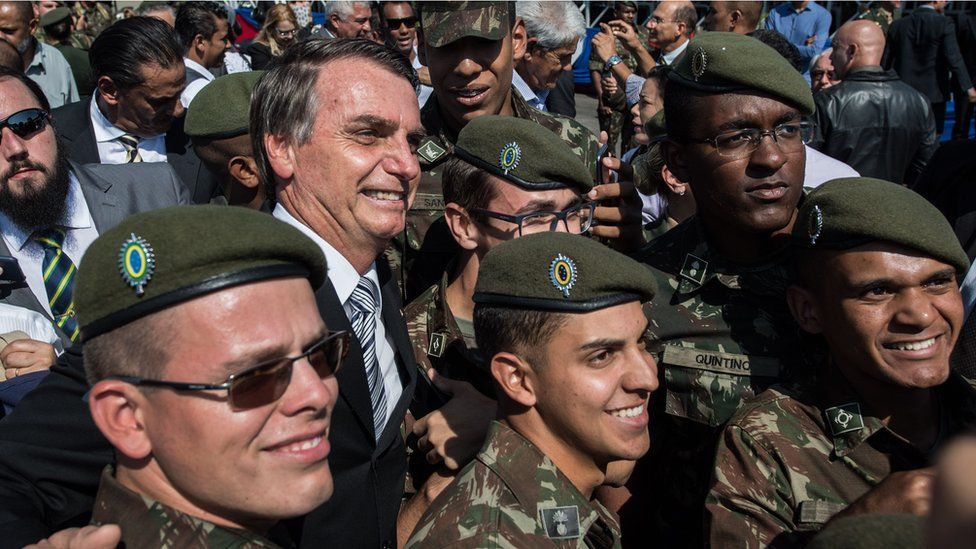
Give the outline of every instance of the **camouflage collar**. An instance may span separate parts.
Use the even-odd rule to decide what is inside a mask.
[[[600,521],[609,528],[609,533],[616,542],[608,545],[619,546],[620,530],[616,516],[596,500],[588,501],[546,455],[506,424],[498,421],[492,421],[485,444],[476,458],[501,479],[512,493],[527,516],[534,517],[537,531],[550,534],[560,525],[561,519],[568,516],[570,527],[575,526],[574,518],[578,520],[578,536],[568,536],[574,529],[569,530],[566,537],[576,537],[581,543],[590,529]]]
[[[249,531],[225,528],[194,517],[134,492],[123,486],[114,478],[114,466],[107,466],[102,473],[98,492],[93,510],[92,523],[97,525],[106,524],[118,524],[122,530],[121,547],[230,547],[242,549],[275,548],[281,547],[262,536]],[[290,542],[284,547],[294,547]]]
[[[453,266],[449,266],[438,285],[432,288],[434,294],[428,306],[429,322],[427,329],[430,336],[428,354],[437,357],[443,356],[447,349],[457,345],[466,350],[464,337],[446,300],[446,289],[448,285],[448,273],[454,271]],[[435,352],[438,348],[440,352]]]
[[[440,146],[452,147],[458,136],[450,134],[445,123],[440,111],[439,103],[436,92],[431,94],[420,113],[421,123],[428,135],[428,139],[436,140]],[[513,85],[511,102],[514,116],[539,122],[552,116],[533,108],[525,101]]]

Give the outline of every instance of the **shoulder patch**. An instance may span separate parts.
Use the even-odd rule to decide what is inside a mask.
[[[418,155],[428,163],[432,163],[442,157],[446,152],[446,150],[438,145],[434,140],[427,138],[417,150]]]
[[[543,524],[547,537],[551,539],[569,539],[578,538],[580,534],[579,512],[577,506],[567,506],[563,507],[559,507],[539,509],[540,518]]]
[[[835,437],[848,432],[858,431],[864,427],[863,419],[860,408],[859,403],[853,402],[829,408],[823,411],[833,436]]]

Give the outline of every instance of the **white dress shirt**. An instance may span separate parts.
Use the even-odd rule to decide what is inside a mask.
[[[118,138],[125,134],[125,131],[113,125],[98,108],[96,100],[97,94],[92,97],[90,104],[90,114],[100,160],[104,164],[121,164],[126,163],[126,150]],[[140,138],[138,149],[143,162],[166,162],[165,133],[151,138]]]
[[[861,175],[855,169],[845,163],[824,154],[809,146],[805,146],[806,152],[806,157],[804,181],[804,187],[814,188],[825,182],[833,179],[851,177],[858,177]]]
[[[547,111],[545,103],[549,93],[549,89],[538,92],[533,91],[526,81],[521,77],[517,71],[513,70],[512,75],[512,84],[526,102],[531,106],[539,110]]]
[[[216,78],[207,68],[188,58],[184,57],[183,61],[188,73],[192,71],[203,76],[203,78],[199,78],[189,83],[184,89],[181,95],[180,101],[184,108],[188,107],[197,93],[206,85],[211,82]]]
[[[51,314],[42,272],[42,265],[44,257],[44,249],[39,243],[31,239],[33,232],[26,232],[15,224],[4,214],[0,212],[0,232],[11,255],[17,259],[30,289],[47,313]],[[66,234],[61,250],[67,254],[77,268],[85,251],[98,235],[79,183],[74,174],[70,173],[70,180],[67,201],[65,226]]]
[[[688,38],[682,44],[670,52],[662,52],[661,56],[663,63],[668,66],[672,65],[677,57],[682,54],[687,47],[690,41]]]
[[[383,287],[379,284],[375,261],[366,273],[361,276],[343,255],[311,229],[293,217],[282,205],[278,203],[273,211],[273,216],[300,230],[317,244],[325,255],[328,267],[327,276],[334,288],[347,316],[351,320],[353,306],[349,299],[363,275],[375,282],[377,290]],[[401,396],[403,389],[396,363],[394,345],[384,326],[382,316],[382,295],[377,295],[377,305],[375,338],[377,359],[386,393],[386,401],[387,409],[386,416],[388,424]],[[401,423],[399,418],[396,423]]]
[[[420,84],[418,92],[418,103],[420,108],[424,108],[423,107],[429,98],[433,90],[431,86]],[[411,63],[413,68],[417,70],[424,67],[420,62],[417,52],[416,40],[413,47],[413,58]]]

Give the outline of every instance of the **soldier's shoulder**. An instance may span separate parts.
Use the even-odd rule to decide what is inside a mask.
[[[408,304],[403,310],[403,315],[408,326],[419,321],[425,320],[429,313],[430,304],[436,300],[439,294],[439,284],[433,285]]]
[[[634,254],[634,259],[650,266],[654,270],[658,270],[673,275],[677,273],[681,267],[680,263],[689,250],[688,245],[689,238],[694,238],[696,229],[691,219],[681,223],[650,242]]]
[[[822,431],[819,421],[820,409],[811,402],[813,392],[809,386],[798,383],[776,385],[745,401],[730,419],[727,428],[736,428],[746,433],[754,440],[766,443],[768,447],[781,448],[785,442],[792,444],[804,444],[810,440],[810,435]]]

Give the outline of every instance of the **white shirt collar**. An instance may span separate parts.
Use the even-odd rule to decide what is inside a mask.
[[[114,141],[123,135],[127,133],[111,123],[98,107],[96,99],[98,94],[96,90],[92,97],[89,110],[96,142],[101,143]],[[149,138],[139,138],[142,140],[159,138],[165,134],[160,134]],[[162,152],[165,154],[165,147]]]
[[[662,57],[667,65],[671,65],[674,61],[687,47],[690,40],[686,39],[681,45],[670,52],[667,53],[663,53]]]
[[[537,95],[515,69],[513,70],[512,77],[512,84],[526,102],[533,103],[538,101]]]
[[[200,74],[208,81],[212,81],[215,80],[215,76],[205,67],[190,58],[184,57],[183,61],[186,68],[191,69]]]
[[[66,200],[66,216],[63,226],[68,229],[78,229],[89,228],[93,226],[93,221],[78,180],[73,172],[69,170],[69,185]],[[6,241],[14,246],[18,250],[22,249],[30,240],[34,229],[25,230],[12,222],[6,214],[0,212],[0,229]]]

